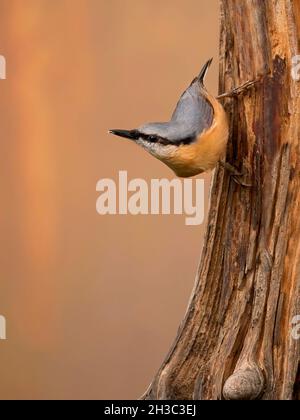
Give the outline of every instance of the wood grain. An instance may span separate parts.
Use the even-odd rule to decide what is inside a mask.
[[[256,78],[261,80],[245,94],[235,99],[226,99],[225,106],[230,122],[230,138],[226,160],[245,173],[252,185],[250,189],[239,186],[220,168],[215,172],[205,241],[196,283],[188,309],[173,346],[143,399],[180,399],[287,400],[300,400],[299,377],[300,342],[292,337],[292,318],[300,313],[300,148],[300,83],[292,79],[292,57],[299,54],[300,25],[299,0],[221,0],[220,81],[220,93]]]

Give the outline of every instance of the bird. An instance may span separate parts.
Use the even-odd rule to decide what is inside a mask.
[[[131,140],[168,166],[178,177],[187,178],[209,171],[215,168],[225,155],[229,136],[229,126],[225,109],[218,99],[208,92],[204,84],[205,78],[212,61],[210,58],[205,64],[198,75],[181,96],[169,122],[156,122],[144,124],[138,128],[129,130],[119,129],[111,129],[108,133]],[[233,167],[229,164],[222,165],[229,170],[235,175],[238,175]],[[247,82],[240,90],[247,87],[254,82]],[[231,93],[239,95],[239,87]],[[230,94],[222,94],[219,98],[230,96]]]

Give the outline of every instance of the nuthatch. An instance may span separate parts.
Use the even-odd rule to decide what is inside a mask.
[[[216,166],[225,154],[229,133],[227,117],[224,109],[220,102],[207,91],[204,85],[204,79],[213,59],[205,64],[200,73],[192,82],[188,89],[183,93],[169,122],[145,124],[137,129],[129,130],[116,129],[108,131],[112,134],[132,140],[145,149],[152,155],[163,162],[173,170],[178,177],[190,177],[212,169]],[[230,96],[226,94],[219,97]]]

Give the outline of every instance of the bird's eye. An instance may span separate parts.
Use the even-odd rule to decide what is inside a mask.
[[[154,142],[157,141],[157,137],[154,135],[150,135],[148,138],[150,142]]]

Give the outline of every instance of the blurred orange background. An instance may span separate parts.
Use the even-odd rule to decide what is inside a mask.
[[[1,263],[0,314],[7,318],[7,341],[0,341],[0,399],[136,399],[145,391],[168,351],[184,313],[192,289],[201,249],[204,226],[193,227],[185,226],[185,216],[99,216],[96,212],[96,182],[102,178],[117,179],[119,170],[127,170],[130,178],[174,178],[169,169],[130,142],[107,135],[108,128],[133,128],[145,122],[168,119],[180,95],[200,69],[205,60],[212,56],[216,59],[207,81],[208,88],[216,94],[217,88],[219,22],[218,0],[54,0],[0,0],[0,22],[1,54],[7,59],[7,80],[0,80],[1,142]],[[209,175],[205,180],[208,191]]]

